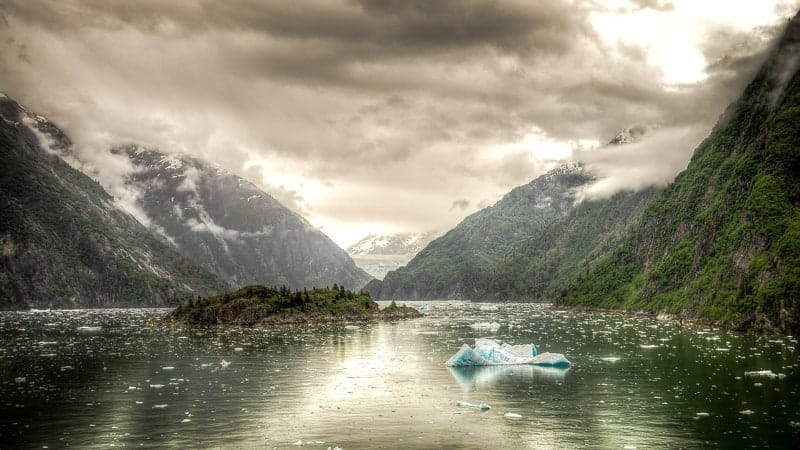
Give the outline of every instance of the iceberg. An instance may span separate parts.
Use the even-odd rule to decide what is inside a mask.
[[[535,344],[513,345],[506,343],[501,344],[494,340],[485,338],[480,338],[475,341],[474,347],[465,344],[444,364],[449,367],[506,365],[535,365],[557,367],[569,367],[571,364],[562,353],[548,353],[538,354]]]

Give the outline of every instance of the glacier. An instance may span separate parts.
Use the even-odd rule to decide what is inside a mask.
[[[473,348],[464,343],[459,350],[444,364],[449,367],[508,365],[537,365],[563,368],[568,367],[572,364],[563,354],[546,352],[539,355],[534,344],[512,345],[505,343],[500,343],[492,339],[484,338],[475,339],[475,344]]]

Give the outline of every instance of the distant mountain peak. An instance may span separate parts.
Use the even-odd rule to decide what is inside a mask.
[[[657,125],[649,124],[636,124],[621,130],[609,143],[609,145],[621,145],[639,142],[645,136],[658,127]]]
[[[366,236],[354,244],[347,248],[347,252],[353,256],[380,255],[413,255],[417,253],[434,238],[438,233],[430,231],[429,232],[413,233],[401,233],[386,235],[371,234]]]

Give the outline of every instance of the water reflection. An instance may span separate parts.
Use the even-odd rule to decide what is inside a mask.
[[[512,378],[532,383],[541,382],[563,382],[570,368],[561,368],[530,365],[500,365],[496,366],[447,367],[451,374],[461,387],[462,391],[467,392],[475,390],[488,390],[507,379]]]
[[[297,443],[314,448],[579,448],[750,447],[793,448],[800,438],[800,407],[797,338],[742,335],[718,330],[626,316],[552,311],[543,305],[484,305],[459,302],[430,302],[429,316],[417,321],[304,327],[190,329],[154,326],[151,321],[165,312],[150,310],[0,312],[0,441],[3,448],[143,446],[148,447],[260,447],[295,448]],[[443,363],[462,345],[484,336],[510,342],[534,342],[540,350],[563,353],[576,365],[567,370],[533,366],[446,368]],[[458,401],[492,406],[487,412],[457,407]],[[476,329],[472,323],[499,323],[491,329]],[[98,327],[88,334],[82,327]]]

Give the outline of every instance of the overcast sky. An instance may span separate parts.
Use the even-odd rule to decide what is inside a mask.
[[[445,230],[479,208],[490,205],[511,188],[526,183],[564,160],[583,159],[600,178],[588,194],[599,196],[656,182],[666,183],[687,164],[691,152],[754,73],[780,28],[798,11],[799,0],[586,0],[532,0],[484,1],[464,0],[218,1],[0,0],[0,90],[61,125],[87,159],[97,161],[111,145],[133,143],[200,156],[255,182],[345,246],[368,233]],[[598,147],[612,139],[622,128],[639,125],[649,130],[640,143],[611,149]]]

